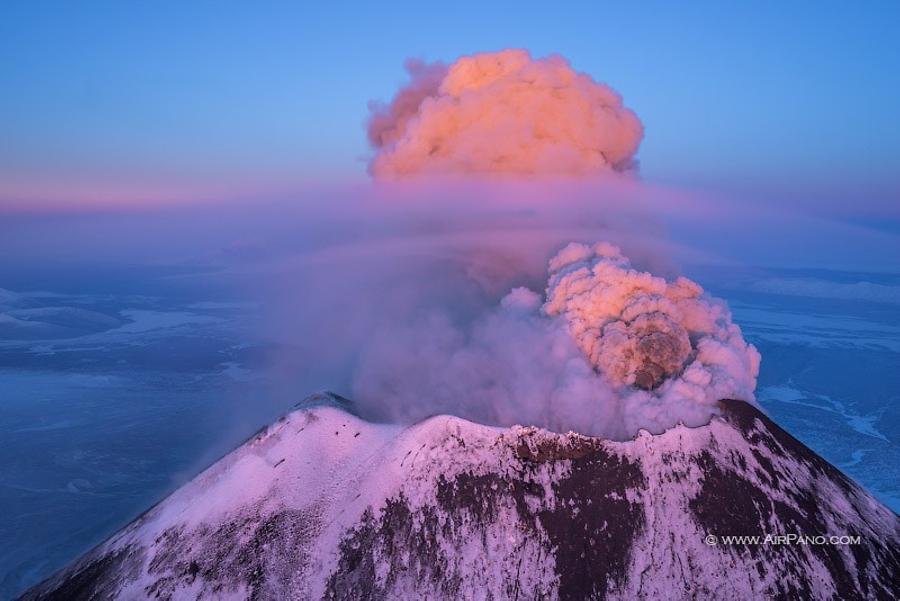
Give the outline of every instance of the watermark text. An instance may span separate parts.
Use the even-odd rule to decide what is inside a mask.
[[[739,535],[721,535],[709,534],[705,536],[704,541],[707,545],[712,546],[722,545],[727,546],[733,545],[750,546],[775,545],[831,545],[835,546],[858,545],[862,543],[861,535],[809,535],[794,533],[783,534]]]

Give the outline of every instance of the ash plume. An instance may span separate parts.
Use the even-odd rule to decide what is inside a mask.
[[[436,413],[449,413],[495,425],[531,424],[613,438],[629,438],[643,428],[657,433],[678,423],[706,424],[721,398],[752,400],[761,357],[753,346],[746,343],[723,302],[709,297],[698,284],[684,277],[668,279],[634,268],[618,247],[608,242],[596,244],[566,243],[565,234],[599,218],[607,223],[602,236],[646,255],[646,230],[654,228],[652,214],[622,228],[623,205],[610,202],[625,174],[633,170],[644,128],[614,90],[574,71],[562,56],[534,59],[527,51],[514,49],[462,57],[449,65],[408,62],[411,83],[399,90],[390,104],[374,106],[367,133],[376,152],[369,169],[377,180],[462,178],[467,182],[482,182],[496,175],[584,182],[573,187],[539,184],[539,198],[553,208],[525,230],[516,225],[517,235],[500,240],[504,219],[516,223],[516,207],[534,207],[528,199],[491,197],[489,186],[475,187],[471,203],[504,208],[503,216],[484,229],[485,209],[469,210],[474,228],[451,245],[455,270],[490,297],[500,282],[514,283],[537,255],[548,267],[545,296],[536,293],[535,268],[528,268],[524,286],[515,287],[495,305],[466,306],[447,291],[442,302],[399,315],[378,327],[362,348],[353,373],[353,394],[368,417],[409,423]],[[666,264],[664,251],[656,256],[644,264]],[[419,286],[432,278],[418,277]]]
[[[371,418],[412,423],[435,413],[447,413],[494,425],[532,424],[563,432],[571,430],[612,439],[628,439],[642,429],[658,433],[679,423],[695,426],[706,423],[717,410],[717,401],[726,397],[752,401],[760,359],[755,347],[746,343],[723,303],[705,295],[699,285],[681,276],[672,282],[634,269],[616,247],[604,242],[593,246],[571,243],[549,260],[550,277],[545,297],[525,287],[514,288],[496,306],[465,325],[456,324],[448,312],[433,310],[419,319],[379,332],[366,348],[355,374],[353,393]]]
[[[510,49],[462,57],[448,67],[439,64],[407,63],[411,82],[399,91],[389,105],[374,105],[368,128],[369,140],[376,152],[369,169],[376,178],[391,179],[427,175],[489,174],[581,176],[626,171],[635,167],[634,157],[643,135],[643,127],[635,114],[624,106],[621,97],[609,86],[595,82],[590,76],[574,71],[567,60],[557,55],[535,60],[526,50]]]
[[[706,296],[699,285],[682,276],[672,282],[634,269],[618,248],[605,242],[590,246],[572,242],[550,261],[550,279],[543,311],[550,316],[563,316],[570,332],[591,363],[617,387],[629,386],[645,390],[658,390],[661,397],[672,394],[708,403],[723,398],[752,399],[761,358],[754,347],[746,343],[722,301]]]

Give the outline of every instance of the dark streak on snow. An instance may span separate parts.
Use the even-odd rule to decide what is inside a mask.
[[[465,471],[449,480],[442,475],[437,479],[437,506],[418,507],[416,519],[405,497],[392,498],[377,516],[369,508],[358,526],[347,533],[340,545],[338,566],[328,581],[326,599],[384,599],[399,578],[411,578],[416,582],[427,582],[447,598],[458,598],[461,579],[465,578],[436,540],[458,549],[470,544],[472,530],[481,534],[482,553],[489,558],[492,552],[487,536],[488,526],[495,523],[504,508],[515,512],[520,530],[538,543],[521,548],[540,549],[548,538],[559,583],[560,599],[602,599],[625,579],[632,544],[644,525],[642,506],[626,501],[626,490],[644,485],[640,466],[605,451],[595,442],[566,446],[542,444],[534,449],[524,442],[515,450],[520,459],[537,462],[571,459],[570,474],[553,483],[554,503],[544,502],[549,493],[525,465],[516,478],[495,473],[477,474]],[[506,597],[513,598],[522,585],[516,580],[507,583]],[[385,579],[376,578],[378,560],[388,563]]]
[[[701,492],[688,504],[702,531],[719,536],[735,534],[764,537],[768,534],[839,535],[863,536],[865,544],[846,546],[849,557],[836,545],[771,544],[767,545],[733,544],[727,551],[750,557],[761,577],[776,565],[782,565],[780,577],[773,580],[773,589],[759,592],[769,598],[780,599],[811,598],[820,588],[807,552],[811,553],[828,571],[836,587],[839,599],[894,599],[900,586],[891,574],[900,574],[900,549],[882,541],[882,534],[858,519],[866,514],[858,488],[840,472],[748,404],[737,401],[723,401],[726,420],[738,427],[755,448],[750,451],[762,469],[754,474],[770,487],[779,489],[791,502],[771,498],[743,474],[748,473],[746,461],[741,457],[740,469],[732,470],[717,463],[713,456],[705,451],[700,454],[698,464],[703,474]],[[816,490],[798,486],[789,474],[782,473],[759,451],[761,447],[803,463],[814,473],[837,485],[849,503],[854,506],[856,519],[851,522],[848,516],[832,516],[832,520],[847,518],[845,530],[834,533],[822,513]],[[771,525],[777,520],[787,530],[783,533],[773,533]],[[877,556],[878,571],[872,569],[872,554]]]

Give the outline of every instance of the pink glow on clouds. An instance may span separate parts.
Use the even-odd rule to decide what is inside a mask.
[[[448,67],[411,62],[406,65],[412,80],[387,106],[375,106],[369,125],[369,140],[377,151],[369,168],[374,177],[388,179],[417,175],[486,174],[578,176],[627,171],[635,167],[634,157],[643,135],[643,128],[635,113],[624,107],[621,97],[611,88],[573,70],[566,59],[556,55],[534,60],[526,50],[511,49],[462,57]]]
[[[116,184],[100,181],[92,183],[82,183],[64,182],[49,184],[4,185],[0,191],[0,210],[7,212],[56,212],[89,211],[112,209],[123,210],[146,207],[165,206],[184,203],[185,201],[196,202],[205,198],[212,199],[222,194],[225,188],[217,186],[202,187],[198,186],[150,185],[145,183],[138,185]]]
[[[188,206],[232,205],[236,202],[291,197],[303,197],[322,189],[327,189],[334,193],[339,187],[343,196],[348,186],[324,180],[317,181],[311,178],[288,177],[272,178],[244,176],[230,177],[221,175],[217,177],[112,177],[90,176],[68,177],[48,177],[43,182],[23,181],[0,181],[0,213],[58,213],[143,211],[169,207]]]

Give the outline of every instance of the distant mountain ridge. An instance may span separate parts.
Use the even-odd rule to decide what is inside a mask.
[[[631,441],[617,442],[527,427],[493,428],[442,415],[408,428],[367,423],[338,408],[346,401],[335,395],[319,395],[304,404],[337,404],[298,409],[269,426],[74,564],[27,592],[21,599],[556,599],[759,599],[894,599],[900,596],[900,518],[752,406],[740,401],[721,401],[721,415],[700,428],[675,427],[658,436],[643,432]],[[804,535],[807,543],[772,538],[768,544],[726,540],[728,536]],[[859,544],[829,544],[829,536],[859,537]]]

